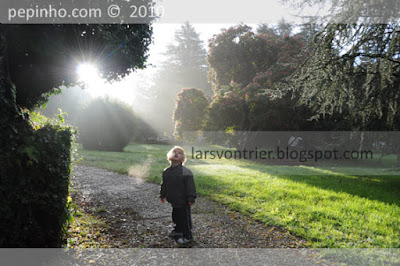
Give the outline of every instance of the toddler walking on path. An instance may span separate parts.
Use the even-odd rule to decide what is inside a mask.
[[[172,206],[172,219],[176,226],[174,230],[168,236],[179,239],[176,241],[180,244],[186,244],[192,241],[193,239],[191,231],[192,227],[191,212],[191,206],[195,201],[196,195],[196,191],[192,172],[183,165],[186,160],[185,154],[183,148],[176,146],[168,152],[167,157],[170,163],[170,167],[164,169],[162,176],[162,181],[160,195],[161,202],[164,203],[166,199]]]

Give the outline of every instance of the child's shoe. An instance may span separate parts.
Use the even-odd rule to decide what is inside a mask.
[[[193,240],[192,238],[180,237],[177,241],[177,243],[182,245],[187,244],[193,241]]]
[[[169,234],[168,236],[172,238],[182,237],[183,235],[183,233],[177,232],[174,230],[172,230]]]

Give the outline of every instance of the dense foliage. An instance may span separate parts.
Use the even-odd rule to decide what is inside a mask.
[[[180,139],[183,137],[184,132],[186,132],[185,138],[187,137],[193,141],[196,136],[196,132],[202,129],[205,120],[207,108],[209,104],[208,100],[205,96],[203,91],[193,88],[188,89],[184,89],[178,94],[175,112],[174,111],[175,132],[175,136]],[[188,137],[187,134],[192,134]]]
[[[297,78],[291,80],[301,96],[300,103],[312,107],[314,114],[312,118],[316,120],[335,117],[343,125],[349,125],[346,130],[392,131],[400,129],[400,29],[398,17],[400,7],[397,1],[380,1],[379,5],[372,1],[358,0],[354,1],[344,0],[321,0],[320,3],[334,3],[331,7],[330,13],[311,42],[310,56],[296,74]],[[398,163],[400,168],[400,144],[398,139],[389,139],[385,141],[397,147]],[[304,1],[301,5],[312,3],[315,1]],[[332,23],[325,23],[327,18]]]
[[[399,24],[360,25],[343,25],[331,24],[319,32],[315,39],[316,45],[312,52],[312,55],[303,68],[296,85],[302,92],[302,102],[316,109],[316,118],[328,114],[340,113],[352,121],[355,129],[368,130],[385,130],[399,129],[400,79],[400,47],[400,43]]]
[[[68,216],[67,202],[69,178],[71,170],[73,129],[59,124],[42,123],[32,122],[26,119],[24,124],[14,127],[14,133],[11,138],[11,143],[2,147],[1,157],[0,192],[1,197],[0,214],[2,218],[0,243],[0,247],[60,247],[65,241]]]
[[[306,119],[304,115],[306,111],[296,106],[296,97],[284,83],[286,77],[290,76],[304,60],[302,36],[289,36],[287,30],[276,31],[263,25],[258,33],[253,32],[251,28],[245,25],[239,25],[222,31],[210,41],[208,59],[210,67],[210,75],[215,93],[210,109],[209,116],[206,127],[207,130],[223,130],[230,129],[242,131],[267,130],[296,130],[303,127]],[[275,32],[281,32],[286,35],[279,35]]]
[[[17,104],[30,109],[41,104],[46,101],[46,94],[63,84],[68,85],[77,81],[76,68],[78,64],[86,62],[97,65],[100,73],[109,80],[121,78],[129,73],[131,69],[143,68],[147,57],[146,53],[151,40],[151,26],[143,24],[127,25],[112,24],[108,25],[96,24],[65,24],[59,25],[43,24],[37,25],[29,24],[27,25],[8,25],[3,28],[7,37],[8,49],[7,54],[10,59],[8,63],[10,78],[17,89]]]

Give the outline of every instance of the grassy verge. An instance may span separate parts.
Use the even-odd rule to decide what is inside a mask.
[[[374,175],[368,175],[370,168],[335,167],[334,172],[327,167],[323,168],[303,166],[270,166],[243,160],[190,160],[190,148],[187,149],[189,159],[187,166],[193,171],[198,192],[266,223],[283,226],[293,233],[311,241],[314,247],[400,247],[400,175],[379,175],[380,169],[374,169]],[[80,155],[85,159],[84,164],[110,169],[122,173],[138,174],[154,182],[161,182],[161,171],[167,166],[166,153],[172,147],[168,145],[154,145],[132,144],[127,147],[123,153],[87,151],[80,149]],[[353,175],[348,173],[358,173],[362,171],[363,175]]]
[[[72,207],[70,211],[72,215],[72,220],[69,226],[67,244],[66,248],[108,248],[113,247],[108,240],[106,232],[108,227],[106,223],[93,215],[89,213],[82,208],[81,203],[75,202],[71,199],[70,199]]]

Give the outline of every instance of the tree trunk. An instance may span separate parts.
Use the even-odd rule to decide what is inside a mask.
[[[245,101],[243,99],[242,104],[242,119],[241,124],[239,129],[240,131],[238,135],[236,146],[237,149],[240,150],[246,148],[249,140],[248,139],[248,133],[250,121],[249,120],[249,108]]]

